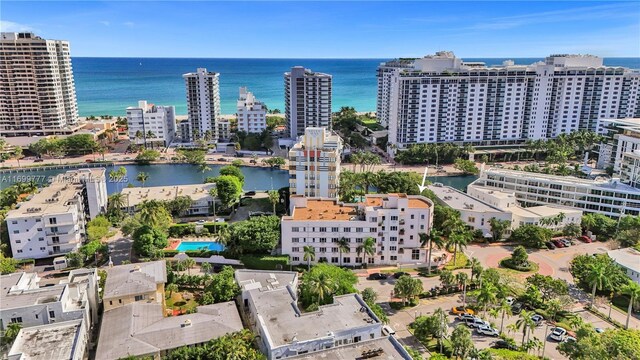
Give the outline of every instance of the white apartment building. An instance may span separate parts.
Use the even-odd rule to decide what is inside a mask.
[[[377,69],[376,75],[377,79],[377,101],[376,114],[378,122],[383,126],[387,127],[389,123],[389,116],[391,96],[391,77],[392,73],[399,69],[402,70],[410,70],[413,66],[415,58],[403,58],[380,63]]]
[[[305,245],[315,247],[316,258],[312,263],[324,262],[350,266],[360,265],[364,263],[380,265],[394,265],[404,263],[422,263],[426,261],[426,252],[421,248],[420,233],[430,233],[433,221],[433,203],[428,198],[416,195],[394,194],[369,194],[362,203],[350,204],[341,203],[333,199],[310,198],[293,194],[290,199],[290,216],[282,217],[281,228],[282,253],[289,255],[292,264],[307,264],[303,258]],[[369,236],[376,241],[375,255],[369,256],[358,252],[358,248]],[[340,253],[337,243],[344,237],[349,243],[350,251]]]
[[[295,359],[345,359],[366,358],[366,352],[385,359],[412,359],[394,338],[382,335],[382,323],[357,293],[333,297],[333,303],[321,306],[316,311],[306,312],[298,307],[297,290],[298,280],[296,272],[241,270],[235,271],[235,278],[241,289],[240,299],[250,327],[258,336],[260,349],[269,360],[290,358]]]
[[[44,39],[32,33],[1,32],[0,37],[0,99],[0,134],[7,136],[24,136],[65,134],[73,131],[78,120],[77,102],[68,41]]]
[[[630,247],[629,248],[625,248],[613,250],[609,250],[607,253],[609,257],[613,259],[625,272],[631,280],[639,284],[640,284],[640,251],[636,250]]]
[[[237,103],[237,110],[236,114],[238,123],[238,131],[243,131],[247,133],[260,133],[267,128],[266,119],[267,109],[263,102],[258,101],[252,92],[248,92],[246,87],[240,87],[239,92],[239,97]]]
[[[190,208],[186,210],[184,215],[188,216],[193,215],[208,215],[213,204],[214,199],[209,195],[209,191],[216,186],[210,182],[209,184],[194,184],[166,186],[146,187],[142,188],[138,187],[124,188],[121,192],[124,198],[124,205],[123,210],[130,214],[134,214],[138,206],[145,201],[155,200],[160,201],[170,201],[175,199],[180,196],[188,196],[192,201]]]
[[[82,169],[70,171],[55,178],[49,186],[43,188],[29,199],[7,213],[6,220],[13,257],[17,259],[54,257],[77,250],[82,244],[84,238],[86,222],[91,219],[106,211],[107,203],[105,168],[94,169]]]
[[[159,144],[166,147],[170,145],[176,134],[176,115],[174,106],[157,106],[153,104],[149,104],[144,100],[140,100],[137,107],[128,107],[126,110],[129,138],[132,142],[138,145]]]
[[[619,172],[620,180],[624,183],[631,186],[636,188],[640,188],[640,149],[631,152],[627,152],[623,153]]]
[[[81,320],[74,320],[58,323],[54,323],[32,327],[20,330],[9,351],[8,356],[8,360],[23,360],[27,359],[36,360],[61,359],[72,360],[83,360],[85,357],[90,336],[86,328],[86,324]]]
[[[618,179],[584,179],[568,176],[561,176],[502,169],[481,169],[480,178],[470,184],[468,188],[503,191],[515,194],[517,200],[523,207],[542,205],[557,205],[579,209],[586,213],[597,213],[612,217],[618,217],[622,214],[636,216],[640,214],[640,190],[625,184]]]
[[[67,278],[54,285],[40,286],[40,279],[36,273],[16,273],[0,276],[2,291],[0,295],[0,329],[5,330],[10,323],[20,323],[25,328],[72,320],[82,320],[88,329],[98,323],[98,305],[99,301],[98,288],[98,278],[96,269],[77,269],[70,272]]]
[[[378,72],[378,112],[388,121],[390,153],[414,144],[454,142],[458,144],[469,143],[476,145],[501,145],[521,143],[528,139],[554,138],[560,134],[582,129],[603,132],[596,124],[599,118],[640,117],[640,73],[625,68],[604,66],[602,58],[588,55],[552,55],[544,61],[529,65],[515,65],[509,60],[501,66],[486,67],[481,63],[466,63],[450,52],[439,52],[414,61],[409,68],[402,62],[397,68],[383,63]]]
[[[342,139],[336,134],[324,128],[309,127],[304,130],[304,135],[300,136],[299,141],[289,151],[289,172],[290,194],[312,197],[337,198],[340,173],[340,167],[343,148]]]
[[[219,73],[212,72],[208,72],[206,68],[198,68],[195,73],[191,73],[183,74],[187,95],[187,107],[189,123],[189,129],[187,141],[191,142],[204,137],[208,134],[214,140],[225,136],[219,132],[220,112]]]
[[[605,130],[605,140],[599,145],[599,156],[597,164],[597,168],[602,169],[609,167],[613,167],[614,174],[620,172],[622,159],[625,153],[631,153],[636,150],[640,150],[640,118],[627,118],[623,119],[600,119],[597,125]]]
[[[287,130],[293,140],[304,133],[305,128],[310,127],[330,127],[331,117],[332,81],[332,76],[328,74],[322,73],[314,72],[301,66],[294,66],[291,71],[284,74],[285,90],[285,115]]]

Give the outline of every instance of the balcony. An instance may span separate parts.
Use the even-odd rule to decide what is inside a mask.
[[[402,227],[399,231],[399,235],[404,235],[405,233],[405,229],[403,228]]]

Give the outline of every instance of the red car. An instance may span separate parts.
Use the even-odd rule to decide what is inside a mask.
[[[557,240],[551,240],[554,245],[558,248],[564,248],[565,246],[561,241]]]
[[[584,242],[587,243],[592,243],[592,239],[587,236],[583,236],[585,235],[578,237],[579,240]]]

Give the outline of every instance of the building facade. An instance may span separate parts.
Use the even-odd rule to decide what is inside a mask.
[[[322,73],[314,72],[301,66],[294,66],[291,71],[284,74],[285,92],[285,117],[287,129],[291,138],[294,139],[303,134],[306,127],[329,127],[331,120],[332,76],[328,74]]]
[[[640,118],[628,118],[624,119],[603,119],[599,120],[599,126],[604,129],[604,140],[599,147],[599,155],[597,164],[597,168],[604,169],[611,167],[614,173],[618,173],[621,169],[622,159],[624,154],[636,151],[640,151]]]
[[[631,280],[639,284],[640,284],[640,251],[636,250],[630,247],[628,248],[618,249],[614,250],[610,250],[607,252],[608,256],[614,260],[624,271]]]
[[[165,147],[170,145],[176,134],[176,122],[175,107],[171,106],[157,106],[153,104],[149,104],[144,100],[140,100],[137,107],[128,107],[126,110],[129,138],[132,142],[138,145],[155,144],[159,144]]]
[[[577,178],[568,176],[561,176],[502,169],[491,168],[486,170],[482,169],[479,179],[470,184],[469,188],[475,187],[479,189],[504,191],[515,194],[516,199],[523,207],[542,205],[556,205],[578,209],[586,213],[597,213],[616,218],[622,215],[631,215],[636,216],[640,214],[640,190],[623,183],[617,178],[607,180],[599,179],[594,180]]]
[[[166,265],[165,261],[156,261],[143,263],[128,264],[110,267],[107,271],[107,279],[104,286],[103,299],[104,312],[138,302],[164,305],[164,285],[167,280]]]
[[[23,136],[64,134],[73,130],[78,121],[78,113],[75,88],[70,53],[69,42],[60,40],[46,40],[32,33],[23,33],[1,32],[0,37],[0,91],[3,95],[0,99],[0,134],[7,136]]]
[[[433,203],[427,197],[401,194],[392,194],[382,195],[367,195],[363,202],[355,204],[340,203],[333,199],[309,198],[301,196],[290,196],[291,215],[282,218],[281,229],[282,253],[289,255],[292,264],[305,264],[304,255],[304,246],[311,246],[315,248],[316,258],[312,263],[324,262],[349,266],[355,266],[363,264],[392,265],[403,263],[421,263],[426,261],[426,253],[421,247],[420,234],[429,234],[433,221]],[[369,236],[375,240],[375,248],[374,255],[366,255],[358,249]],[[340,239],[346,239],[349,251],[340,251],[339,246]]]
[[[35,259],[59,256],[77,250],[83,243],[85,231],[85,223],[106,211],[107,203],[105,168],[90,169],[83,169],[70,171],[54,179],[50,185],[43,188],[29,199],[7,213],[6,220],[13,257],[17,259],[31,258]]]
[[[248,92],[246,87],[240,87],[239,92],[239,97],[237,103],[237,110],[236,114],[238,123],[238,131],[242,131],[246,133],[259,133],[266,129],[266,119],[267,109],[263,102],[258,101],[252,92]]]
[[[195,73],[189,73],[182,75],[185,82],[187,97],[187,108],[189,125],[187,142],[193,142],[199,139],[208,138],[212,140],[218,139],[225,136],[219,132],[220,112],[219,73],[212,72],[208,72],[206,68],[198,68]]]
[[[640,149],[631,152],[627,152],[623,153],[619,172],[620,180],[624,183],[630,186],[640,189]]]
[[[588,55],[554,55],[547,57],[545,61],[526,66],[507,61],[501,66],[486,67],[483,63],[466,63],[450,52],[440,52],[414,61],[408,67],[406,61],[393,69],[393,63],[382,65],[378,72],[378,111],[388,120],[390,152],[415,144],[453,142],[458,144],[469,143],[477,146],[518,144],[530,139],[554,138],[561,134],[583,129],[602,132],[597,123],[600,118],[640,117],[640,73],[625,68],[604,66],[602,58]]]
[[[337,198],[340,173],[340,167],[343,148],[342,139],[336,134],[324,128],[309,127],[305,129],[304,134],[300,137],[300,141],[289,150],[289,172],[290,194],[314,197]]]

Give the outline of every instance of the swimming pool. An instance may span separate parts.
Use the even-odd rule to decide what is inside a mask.
[[[225,246],[217,242],[209,241],[196,241],[186,242],[182,241],[175,250],[182,251],[207,250],[212,251],[223,251]]]

